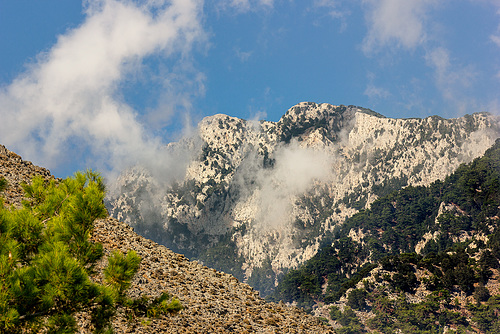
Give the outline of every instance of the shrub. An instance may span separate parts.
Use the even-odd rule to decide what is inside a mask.
[[[8,184],[7,180],[2,176],[1,178],[0,176],[0,192],[2,192],[7,188]]]
[[[367,306],[366,301],[367,294],[365,290],[361,289],[354,289],[350,293],[349,292],[347,305],[353,309],[359,310],[363,310]]]
[[[473,296],[477,303],[483,302],[486,301],[490,298],[490,295],[489,290],[483,285],[481,284],[475,288]]]

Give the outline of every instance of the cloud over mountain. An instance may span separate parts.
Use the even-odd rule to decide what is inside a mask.
[[[170,98],[169,105],[186,104],[185,96],[170,84],[179,74],[186,74],[195,80],[202,80],[196,71],[184,71],[189,64],[189,55],[194,45],[204,41],[204,34],[200,21],[202,2],[197,0],[149,1],[141,4],[130,1],[103,0],[87,2],[84,23],[59,37],[56,44],[46,52],[39,54],[36,61],[9,85],[0,89],[0,111],[2,118],[0,125],[0,142],[50,168],[69,159],[80,159],[88,165],[108,171],[134,163],[139,159],[156,156],[162,145],[161,139],[150,135],[148,119],[155,123],[166,120],[165,109],[155,110],[141,118],[136,110],[124,100],[120,93],[120,84],[146,71],[148,57],[155,57],[160,63],[173,62],[160,83]],[[85,152],[78,157],[74,152]]]

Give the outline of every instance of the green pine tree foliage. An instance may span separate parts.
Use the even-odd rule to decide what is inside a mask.
[[[17,333],[22,332],[33,333],[44,331],[62,333],[71,333],[76,331],[76,321],[73,314],[81,311],[88,312],[91,316],[96,333],[110,331],[110,321],[117,308],[125,302],[125,293],[134,275],[139,269],[140,257],[132,250],[125,255],[116,251],[108,260],[109,265],[105,270],[105,285],[90,281],[89,277],[95,270],[96,262],[103,257],[103,245],[90,241],[94,220],[108,216],[103,201],[106,192],[102,178],[95,172],[89,171],[85,173],[79,173],[58,183],[54,180],[48,181],[39,176],[34,177],[31,184],[23,184],[27,200],[20,209],[5,208],[0,198],[0,333]]]
[[[2,192],[7,188],[8,184],[7,180],[2,176],[1,178],[0,176],[0,192]]]

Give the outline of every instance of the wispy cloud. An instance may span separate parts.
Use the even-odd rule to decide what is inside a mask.
[[[386,98],[390,96],[390,92],[385,89],[381,87],[376,86],[372,83],[369,83],[366,88],[364,92],[364,95],[368,96],[369,98],[374,99]]]
[[[500,47],[500,24],[499,24],[496,32],[490,35],[490,40],[499,47]],[[500,1],[499,3],[498,1],[497,6],[499,8],[497,11],[497,15],[499,15],[500,17]],[[496,76],[499,80],[500,78],[500,70],[496,73]]]
[[[490,36],[490,38],[496,45],[500,47],[500,35],[494,35],[494,34]]]
[[[441,24],[433,20],[436,10],[441,9],[443,3],[436,0],[409,0],[405,1],[393,0],[363,0],[367,30],[366,35],[361,45],[361,49],[367,57],[384,55],[390,55],[391,59],[416,56],[423,57],[424,63],[430,70],[434,79],[434,84],[445,103],[449,104],[456,114],[463,114],[484,104],[474,98],[473,90],[474,82],[478,81],[482,75],[475,64],[460,61],[446,45],[441,36],[434,29]],[[369,82],[364,94],[370,97],[379,97],[397,94],[382,90]],[[498,12],[500,5],[499,1],[485,0],[469,0],[473,2],[481,2],[486,6],[491,6]],[[500,27],[497,32],[490,35],[490,40],[500,47]],[[448,2],[445,6],[452,6]],[[398,91],[402,94],[407,92]]]
[[[255,11],[264,9],[265,10],[273,9],[274,7],[275,0],[223,0],[219,2],[219,8],[226,9],[231,9],[236,11],[239,13],[243,13],[251,11]]]
[[[234,51],[238,59],[242,62],[247,62],[252,55],[253,52],[251,51],[243,51],[239,48],[235,48]]]
[[[53,168],[65,158],[77,159],[77,152],[81,152],[87,161],[103,161],[100,167],[109,170],[155,156],[163,145],[160,139],[150,135],[148,117],[151,122],[164,121],[169,111],[161,107],[140,120],[137,112],[120,97],[120,84],[145,70],[144,60],[153,55],[159,59],[172,61],[176,65],[166,71],[167,75],[163,82],[166,95],[173,99],[159,103],[166,105],[189,104],[185,94],[175,90],[173,83],[178,75],[188,75],[196,84],[197,90],[202,89],[203,76],[195,70],[186,71],[182,68],[189,65],[189,54],[195,44],[205,40],[200,18],[203,4],[201,0],[148,1],[141,3],[114,0],[86,1],[86,19],[80,26],[59,37],[56,44],[47,52],[39,55],[36,62],[10,84],[0,89],[0,142],[48,168]]]
[[[434,0],[408,0],[404,1],[396,0],[363,0],[366,10],[366,20],[368,33],[362,44],[362,49],[367,55],[387,47],[401,47],[407,49],[412,49],[422,44],[427,38],[427,33],[424,27],[428,10],[437,2]]]
[[[341,25],[340,30],[342,33],[347,27],[347,20],[346,18],[350,15],[350,11],[342,7],[341,1],[335,0],[314,0],[312,6],[316,15],[319,10],[322,14],[319,16],[324,16],[325,14],[330,18],[335,20],[339,20]]]
[[[383,99],[387,98],[391,95],[389,91],[381,87],[375,85],[374,82],[375,78],[375,74],[371,72],[370,71],[367,75],[368,83],[366,88],[363,94],[367,96],[371,99]]]
[[[426,58],[427,64],[435,70],[435,78],[436,84],[442,93],[443,97],[449,101],[463,105],[464,95],[463,93],[472,85],[477,76],[475,69],[471,66],[461,66],[453,63],[450,58],[449,51],[442,47],[438,47],[427,53]]]
[[[312,188],[316,180],[326,180],[332,176],[331,167],[333,155],[325,150],[302,146],[294,140],[288,145],[278,146],[272,155],[276,162],[272,169],[262,169],[262,158],[249,154],[235,175],[234,182],[240,186],[243,202],[250,201],[260,210],[256,214],[254,227],[257,233],[274,231],[285,232],[288,225],[294,199]]]

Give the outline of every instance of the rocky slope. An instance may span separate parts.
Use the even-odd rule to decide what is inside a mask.
[[[129,319],[120,309],[113,323],[115,333],[227,333],[231,332],[246,333],[332,333],[331,328],[322,323],[318,318],[308,315],[300,309],[279,304],[265,302],[256,291],[246,284],[239,282],[235,277],[206,267],[149,240],[135,233],[131,227],[112,218],[96,221],[92,239],[102,243],[107,254],[117,249],[125,251],[133,248],[142,258],[140,269],[131,286],[129,294],[134,297],[145,295],[155,298],[165,291],[179,299],[184,307],[179,313],[171,316],[164,316],[157,319]],[[16,154],[0,145],[0,175],[6,178],[10,184],[3,194],[5,205],[20,205],[22,198],[20,182],[28,182],[35,173],[51,179],[49,170],[35,166],[30,162],[24,161]],[[85,314],[79,314],[80,333],[91,332],[90,323]],[[99,275],[93,278],[99,280]]]
[[[33,165],[30,161],[25,161],[17,154],[8,150],[2,145],[0,145],[0,175],[6,179],[9,185],[7,189],[1,194],[6,204],[13,204],[18,206],[21,204],[22,196],[20,196],[23,191],[21,187],[21,183],[25,182],[25,183],[29,182],[34,175],[41,175],[47,178],[54,178],[51,175],[49,170],[44,168]]]
[[[166,186],[144,168],[137,167],[124,173],[116,183],[116,192],[109,197],[108,207],[113,216],[128,223],[140,233],[183,253],[244,279],[264,293],[270,292],[282,273],[296,267],[314,255],[323,243],[346,218],[366,207],[379,197],[407,185],[426,185],[438,179],[442,179],[461,164],[483,154],[498,136],[498,121],[489,114],[479,113],[453,119],[445,119],[435,116],[422,119],[391,119],[364,108],[305,102],[290,108],[278,122],[253,122],[222,115],[207,117],[199,124],[197,137],[185,139],[170,146],[196,148],[187,168],[184,179]]]

